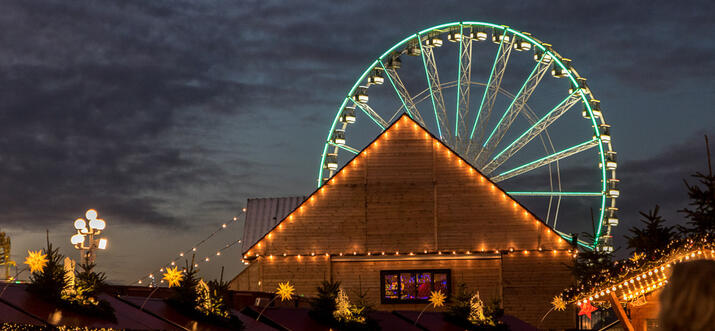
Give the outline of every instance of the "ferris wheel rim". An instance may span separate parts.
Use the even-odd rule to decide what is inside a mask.
[[[562,62],[563,56],[534,37],[505,25],[500,25],[488,22],[470,21],[458,21],[433,26],[409,35],[388,49],[366,67],[345,96],[336,113],[324,144],[318,174],[318,189],[323,185],[324,169],[325,161],[329,148],[333,147],[335,152],[339,151],[339,146],[334,146],[329,143],[344,108],[351,101],[351,97],[372,70],[379,66],[385,68],[383,60],[417,37],[421,48],[422,46],[421,38],[425,35],[436,30],[440,33],[444,32],[439,30],[459,26],[461,30],[465,26],[474,27],[474,26],[491,28],[495,30],[501,30],[504,34],[511,33],[541,50],[544,55],[548,54],[552,62],[560,67],[564,72],[573,86],[579,86],[577,80],[580,76],[573,66],[567,66]],[[609,153],[613,152],[611,140],[604,142],[601,138],[599,122],[595,119],[598,117],[602,126],[606,124],[603,112],[595,117],[590,101],[595,99],[592,92],[577,88],[573,94],[579,93],[577,97],[584,106],[584,111],[588,112],[595,137],[593,141],[598,147],[598,153],[599,161],[602,166],[600,172],[601,182],[601,192],[600,213],[594,233],[594,242],[590,245],[583,244],[580,239],[578,243],[584,247],[593,249],[597,248],[603,237],[610,237],[611,225],[607,226],[608,234],[602,235],[607,208],[607,200],[611,200],[611,208],[615,208],[615,198],[607,195],[609,178],[607,171],[611,172],[611,179],[617,182],[615,169],[606,169],[606,149]],[[381,124],[373,118],[377,125],[381,127],[384,132],[387,123]],[[404,110],[411,118],[412,116],[403,101]],[[568,240],[567,236],[562,231],[557,233]],[[441,127],[437,118],[437,128]]]

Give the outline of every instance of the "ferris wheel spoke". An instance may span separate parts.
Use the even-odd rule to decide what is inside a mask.
[[[351,98],[351,101],[358,107],[379,126],[380,126],[382,130],[384,130],[388,127],[388,123],[366,103],[357,102]]]
[[[507,40],[508,35],[504,31],[504,37],[502,37],[499,46],[490,74],[487,85],[484,92],[470,135],[470,140],[466,151],[468,155],[472,145],[476,146],[482,139],[492,111],[497,96],[499,92],[501,83],[513,46],[514,40],[513,36]],[[482,150],[474,151],[477,153]]]
[[[355,154],[359,154],[360,151],[359,150],[349,146],[342,144],[337,144],[331,141],[328,141],[328,145],[329,144],[338,148],[349,152]]]
[[[567,111],[577,103],[581,99],[576,95],[581,92],[574,91],[543,117],[499,153],[489,162],[482,168],[482,172],[486,174],[490,173],[500,166],[520,150],[534,138],[537,136],[547,128]]]
[[[592,148],[598,145],[599,141],[598,139],[593,139],[577,145],[552,154],[504,172],[490,179],[495,183],[503,181],[514,177],[538,168],[551,163]]]
[[[459,68],[457,84],[457,107],[455,123],[455,141],[459,150],[464,143],[467,132],[467,124],[466,119],[468,119],[470,98],[471,76],[472,52],[472,38],[465,37],[464,26],[460,24],[460,28],[459,63],[458,68]]]
[[[450,136],[448,120],[446,112],[445,105],[433,50],[433,46],[429,46],[423,45],[420,38],[419,43],[426,76],[428,83],[436,121],[439,135],[442,141],[450,141]]]
[[[522,110],[540,82],[550,67],[550,61],[544,61],[543,55],[531,72],[505,112],[504,113],[495,127],[487,138],[482,147],[484,151],[480,153],[480,157],[475,163],[479,165],[483,164],[488,157],[493,153],[493,151],[501,141],[508,130]]]
[[[380,60],[380,63],[387,73],[387,77],[394,89],[396,93],[400,99],[407,114],[414,119],[424,126],[425,123],[406,87],[395,69],[390,69],[386,68]]]
[[[506,193],[512,196],[521,196],[544,197],[601,197],[603,193],[601,192],[571,192],[549,191],[508,191]]]

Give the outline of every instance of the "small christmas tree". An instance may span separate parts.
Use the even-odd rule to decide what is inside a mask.
[[[361,315],[362,309],[358,308],[350,302],[346,292],[340,289],[337,296],[335,300],[336,304],[336,309],[333,313],[334,318],[341,323],[350,323],[354,322],[361,323],[365,323],[365,317]]]
[[[336,310],[336,300],[340,287],[340,281],[323,281],[319,287],[317,287],[317,296],[311,300],[310,299],[311,310],[309,314],[316,320],[328,325],[332,323],[333,319],[332,313]]]
[[[30,277],[30,283],[27,290],[40,295],[51,301],[60,301],[63,292],[68,286],[62,261],[64,257],[52,245],[49,241],[48,235],[47,244],[47,248],[43,251],[46,256],[46,263],[42,269],[33,271]]]
[[[78,295],[95,296],[106,287],[106,276],[104,272],[96,272],[92,270],[96,266],[93,262],[88,264],[81,264],[80,267],[81,271],[77,272],[75,279],[75,287]]]
[[[175,291],[173,296],[169,300],[170,303],[178,307],[192,307],[196,304],[198,297],[196,287],[198,283],[197,275],[197,269],[194,269],[193,264],[193,257],[191,266],[186,261],[186,266],[184,270],[184,275],[178,286],[174,288]]]
[[[489,305],[485,305],[481,299],[478,292],[471,292],[463,282],[457,285],[455,296],[453,295],[448,305],[445,314],[445,319],[467,330],[508,330],[508,327],[500,321],[500,317],[503,315],[503,311],[500,307],[499,300],[492,301]]]
[[[187,264],[178,286],[174,287],[175,294],[166,301],[180,312],[197,320],[232,329],[233,330],[242,330],[244,326],[243,322],[235,316],[230,313],[229,309],[225,304],[224,298],[228,290],[228,283],[224,283],[223,280],[205,282],[197,277],[198,269],[193,268],[193,257],[192,259],[192,265]]]
[[[340,281],[323,281],[317,289],[318,295],[310,301],[311,309],[309,313],[312,318],[323,324],[342,331],[375,330],[380,330],[378,323],[367,316],[368,311],[363,306],[353,305],[349,300],[346,293],[340,289]]]

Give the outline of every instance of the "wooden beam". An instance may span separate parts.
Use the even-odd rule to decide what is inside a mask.
[[[626,330],[631,331],[635,330],[619,301],[614,292],[610,292],[608,296],[609,301],[614,311],[622,324]]]

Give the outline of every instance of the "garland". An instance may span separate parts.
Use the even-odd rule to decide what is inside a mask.
[[[616,261],[609,267],[594,274],[575,285],[564,290],[553,301],[561,305],[561,301],[570,302],[575,302],[582,296],[598,288],[616,286],[620,283],[629,278],[635,277],[644,270],[660,267],[667,264],[677,257],[696,250],[708,250],[712,251],[715,247],[712,234],[706,233],[684,238],[674,239],[663,248],[654,250],[648,254],[634,254],[633,257]]]

